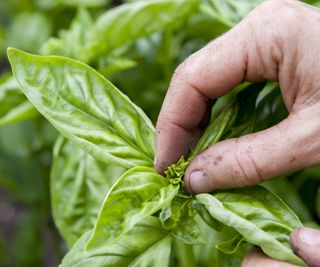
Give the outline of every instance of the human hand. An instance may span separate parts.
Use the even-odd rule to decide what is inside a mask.
[[[294,230],[291,235],[291,243],[294,250],[310,267],[320,267],[320,231],[304,227],[306,228],[299,228]],[[258,250],[254,249],[248,253],[243,262],[241,267],[292,267],[297,266],[291,264],[271,259],[266,256]]]
[[[186,170],[185,177],[186,190],[194,194],[219,189],[247,186],[257,184],[264,180],[306,167],[320,164],[320,89],[319,71],[320,67],[320,10],[295,0],[268,0],[258,7],[234,28],[185,60],[175,71],[157,122],[156,133],[156,169],[161,173],[171,164],[177,161],[181,155],[186,154],[189,149],[198,139],[201,132],[201,125],[212,100],[224,95],[242,81],[259,82],[267,80],[279,81],[284,101],[289,113],[289,117],[277,125],[266,130],[234,139],[225,140],[208,148],[193,159]]]

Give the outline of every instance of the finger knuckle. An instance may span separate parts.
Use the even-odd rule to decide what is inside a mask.
[[[234,159],[233,171],[235,179],[239,179],[239,182],[243,185],[249,186],[255,184],[257,184],[263,181],[263,177],[262,172],[258,165],[256,158],[253,155],[253,151],[251,147],[244,149],[242,145],[240,147],[238,139],[234,139],[234,150],[231,152]]]

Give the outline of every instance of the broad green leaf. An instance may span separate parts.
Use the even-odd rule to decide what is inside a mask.
[[[14,49],[9,49],[8,54],[15,77],[21,89],[30,101],[57,129],[64,136],[76,144],[85,151],[99,160],[109,164],[113,164],[127,168],[139,165],[152,167],[154,154],[154,127],[143,111],[134,104],[107,80],[93,69],[86,65],[66,58],[50,56],[36,56]]]
[[[94,25],[89,24],[90,31],[81,26],[87,19],[83,16],[78,16],[68,32],[63,31],[58,39],[54,38],[48,41],[44,48],[47,54],[57,54],[79,59],[85,62],[89,63],[102,55],[108,54],[113,50],[122,46],[127,45],[142,37],[161,30],[171,27],[196,10],[197,0],[177,0],[173,1],[169,0],[159,0],[157,1],[145,1],[134,3],[121,5],[108,11],[99,17]]]
[[[36,116],[38,113],[32,105],[25,97],[21,92],[17,83],[13,76],[7,75],[0,79],[0,126],[1,126],[27,119]]]
[[[277,197],[263,187],[257,186],[258,187],[231,190],[230,192],[223,192],[211,194],[201,194],[196,196],[196,200],[205,206],[212,217],[224,224],[235,229],[238,233],[242,235],[245,241],[261,247],[265,254],[273,258],[284,261],[290,262],[294,264],[303,265],[303,263],[292,251],[290,246],[289,237],[292,230],[297,227],[301,227],[302,225],[297,216]]]
[[[135,266],[146,266],[150,267],[157,266],[162,266],[166,267],[167,258],[170,246],[168,236],[170,235],[162,228],[158,219],[154,217],[147,217],[147,218],[133,227],[130,231],[120,237],[116,242],[108,243],[93,249],[87,250],[86,245],[89,240],[92,233],[88,232],[79,239],[63,260],[60,267],[68,267],[72,266],[77,267],[112,267]],[[165,257],[162,265],[152,265],[152,257],[157,263],[160,259],[158,254]],[[140,263],[146,265],[137,265],[134,263]]]
[[[263,182],[263,184],[262,185],[275,194],[281,198],[298,216],[300,220],[304,223],[310,221],[312,221],[312,216],[307,206],[304,202],[302,198],[299,194],[297,190],[293,185],[287,178],[283,177],[279,177],[276,179],[274,179]],[[303,176],[307,176],[306,172]]]
[[[120,167],[108,166],[98,161],[73,144],[61,137],[55,143],[53,164],[51,170],[51,194],[52,210],[55,222],[60,232],[70,247],[84,233],[93,228],[100,209],[101,205],[106,194],[113,184],[120,176],[124,172]]]
[[[179,190],[179,186],[171,184],[169,180],[158,174],[154,169],[145,167],[135,167],[123,174],[123,175],[110,190],[104,202],[101,210],[91,239],[88,247],[97,247],[105,243],[109,243],[117,239],[132,228],[136,224],[145,218],[155,213],[168,204],[172,200]]]

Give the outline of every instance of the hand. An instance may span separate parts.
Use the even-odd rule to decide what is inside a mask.
[[[268,0],[258,7],[234,28],[185,60],[175,71],[157,122],[156,133],[156,169],[162,173],[169,165],[177,161],[198,139],[201,132],[201,125],[212,100],[224,95],[242,81],[259,82],[267,80],[279,81],[284,101],[289,113],[288,118],[272,128],[235,139],[226,140],[211,146],[193,159],[185,172],[186,190],[194,194],[220,189],[253,185],[267,179],[306,167],[320,164],[320,13],[318,9],[298,1],[290,0]]]
[[[309,228],[304,228],[299,228],[293,231],[291,235],[291,240],[292,246],[296,253],[311,267],[320,267],[320,230],[316,230]],[[251,250],[247,255],[242,263],[242,267],[294,267],[295,265],[290,264],[271,259],[266,256],[258,250]]]

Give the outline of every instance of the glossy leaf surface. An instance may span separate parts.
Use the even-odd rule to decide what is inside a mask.
[[[66,256],[60,266],[65,267],[75,266],[76,267],[105,267],[142,266],[161,266],[166,267],[168,266],[170,253],[169,248],[171,248],[169,233],[162,229],[159,220],[154,217],[148,217],[143,221],[136,225],[128,232],[115,242],[104,245],[90,250],[86,250],[86,244],[91,236],[91,232],[88,232],[79,239],[71,250]],[[160,263],[162,265],[154,265]]]
[[[11,48],[8,53],[15,77],[21,89],[33,105],[67,138],[98,159],[109,164],[114,164],[128,168],[139,165],[148,166],[153,165],[154,147],[153,143],[154,135],[154,127],[141,109],[135,105],[112,84],[87,65],[66,58],[56,57],[35,56]]]
[[[179,185],[172,185],[169,180],[156,173],[155,169],[144,167],[137,167],[131,169],[125,173],[123,175],[111,189],[104,202],[101,210],[91,239],[88,247],[96,247],[104,243],[111,242],[131,229],[135,224],[158,211],[169,203],[175,196],[179,189]]]

